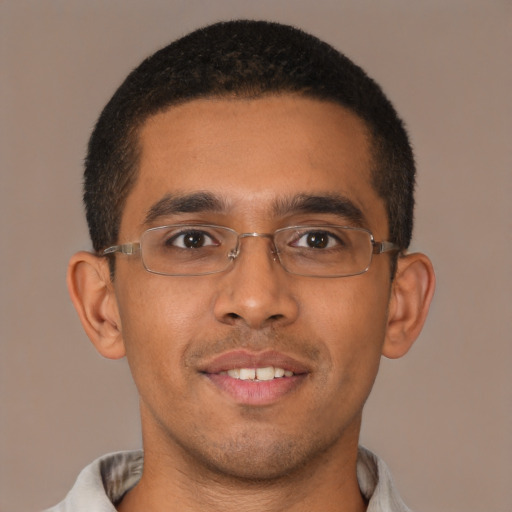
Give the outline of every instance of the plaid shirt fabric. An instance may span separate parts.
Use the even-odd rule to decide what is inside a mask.
[[[116,512],[115,506],[130,489],[135,486],[141,477],[143,469],[143,451],[130,451],[109,454],[97,459],[80,473],[74,486],[62,502],[43,512]],[[384,462],[367,449],[360,447],[357,465],[357,477],[362,494],[368,501],[367,512],[412,512],[403,502],[394,486],[388,469]]]

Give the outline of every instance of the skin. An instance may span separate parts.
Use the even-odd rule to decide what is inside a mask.
[[[389,254],[375,256],[368,272],[354,277],[321,279],[288,274],[273,258],[266,238],[244,238],[240,256],[226,272],[200,277],[165,277],[145,272],[139,258],[117,255],[115,281],[110,281],[106,260],[80,252],[71,261],[68,280],[72,297],[89,336],[101,354],[115,359],[126,355],[139,391],[145,456],[144,474],[139,484],[122,500],[118,510],[293,510],[364,510],[366,505],[358,489],[355,469],[362,410],[377,373],[381,354],[397,358],[406,352],[420,332],[434,288],[433,269],[424,254],[400,257],[396,280],[390,278]],[[276,212],[275,204],[303,194],[326,195],[335,193],[346,198],[362,212],[361,224],[372,231],[376,240],[386,240],[388,228],[384,204],[370,185],[370,145],[363,121],[338,105],[289,95],[248,100],[197,100],[172,108],[147,120],[140,133],[141,158],[138,179],[126,202],[121,223],[119,243],[138,241],[145,228],[174,223],[215,223],[243,232],[269,233],[286,226],[308,223],[349,225],[353,220],[336,214],[287,210]],[[203,370],[215,357],[238,349],[253,355],[272,350],[298,361],[306,370],[298,385],[262,404],[236,399],[205,376]],[[222,208],[159,216],[146,223],[148,211],[168,194],[189,194],[206,191],[221,199]]]

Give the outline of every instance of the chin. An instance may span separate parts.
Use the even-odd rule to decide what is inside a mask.
[[[239,481],[244,481],[249,485],[253,483],[269,483],[300,474],[305,467],[320,461],[333,442],[322,442],[318,440],[299,438],[291,439],[267,434],[261,435],[251,432],[214,444],[210,442],[206,445],[188,451],[203,468],[219,477]]]

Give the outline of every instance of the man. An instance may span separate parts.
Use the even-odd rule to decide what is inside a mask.
[[[54,511],[195,511],[199,510],[332,511],[406,511],[383,462],[358,444],[363,406],[373,384],[381,355],[397,359],[407,352],[422,328],[434,290],[434,273],[429,259],[424,254],[407,254],[413,218],[414,161],[404,126],[378,86],[358,67],[322,41],[290,27],[262,22],[239,21],[213,25],[184,37],[150,57],[128,76],[101,114],[90,141],[86,162],[84,200],[95,253],[80,252],[71,259],[68,275],[69,291],[84,327],[99,353],[108,358],[127,357],[139,393],[144,451],[112,454],[97,461],[83,471],[68,496]]]

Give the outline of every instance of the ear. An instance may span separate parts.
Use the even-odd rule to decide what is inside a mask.
[[[72,256],[69,263],[67,275],[67,284],[70,295],[85,331],[99,353],[106,358],[115,359],[123,358],[125,351],[118,308],[113,285],[110,275],[108,260],[87,252],[83,251]]]
[[[435,274],[431,261],[426,255],[419,253],[414,253],[399,258],[397,264],[397,271],[392,286],[389,307],[387,329],[382,354],[389,358],[398,358],[405,355],[419,335],[424,324],[431,303],[435,288]]]

